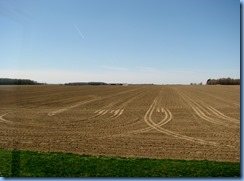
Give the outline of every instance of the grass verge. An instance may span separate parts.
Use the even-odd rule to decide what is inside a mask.
[[[159,159],[137,158],[124,158],[118,157],[94,156],[80,155],[68,153],[48,153],[28,151],[9,151],[0,149],[0,176],[5,177],[240,177],[240,163],[207,161],[199,161],[193,160],[189,161],[181,160]]]

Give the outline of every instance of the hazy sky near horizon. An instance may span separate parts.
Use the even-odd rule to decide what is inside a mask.
[[[240,78],[240,1],[236,0],[0,0],[0,77],[33,79],[40,82],[55,83],[82,81],[86,82],[91,81],[164,84],[175,83],[188,84],[192,82],[205,82],[209,78],[216,78],[225,77]]]

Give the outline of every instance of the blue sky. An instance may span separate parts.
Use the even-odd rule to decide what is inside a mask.
[[[29,78],[40,82],[57,83],[80,81],[92,81],[165,84],[176,83],[188,84],[192,82],[205,82],[209,78],[231,77],[240,78],[240,1],[234,0],[112,0],[0,0],[0,77],[21,78]]]

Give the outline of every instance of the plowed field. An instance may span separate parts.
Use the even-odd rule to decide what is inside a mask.
[[[210,160],[240,162],[240,86],[202,86],[0,86],[0,148],[25,150],[70,152],[75,153],[97,155],[113,155],[131,157],[138,157]]]

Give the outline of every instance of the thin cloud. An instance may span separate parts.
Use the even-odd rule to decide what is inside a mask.
[[[75,28],[83,40],[85,39],[84,35],[83,35],[78,26],[74,23],[73,24],[74,28]]]

